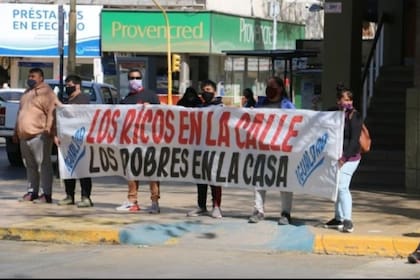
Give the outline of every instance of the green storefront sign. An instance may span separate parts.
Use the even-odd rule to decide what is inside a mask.
[[[172,11],[167,13],[169,22],[171,39],[170,43],[172,52],[193,53],[219,54],[224,50],[272,49],[273,27],[272,21],[235,16],[211,12],[180,12]],[[167,52],[167,35],[165,18],[161,12],[155,11],[129,11],[103,10],[101,14],[101,51],[130,52]],[[295,49],[295,39],[304,39],[304,25],[288,23],[277,23],[277,39],[276,46],[280,49]]]

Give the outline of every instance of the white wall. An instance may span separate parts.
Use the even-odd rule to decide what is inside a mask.
[[[316,12],[310,12],[309,9],[310,5],[314,3],[319,3],[322,5],[323,1],[313,0],[277,0],[279,7],[279,14],[277,18],[278,21],[305,24],[305,29],[306,39],[323,39],[324,14],[323,10]],[[227,0],[223,1],[219,0],[207,0],[206,9],[209,10],[244,16],[248,16],[267,19],[272,19],[270,12],[271,0]]]

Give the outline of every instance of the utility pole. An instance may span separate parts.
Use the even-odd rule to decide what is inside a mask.
[[[273,18],[273,32],[272,45],[272,49],[274,50],[276,49],[277,37],[277,16],[278,18],[280,8],[278,3],[277,0],[272,0],[271,3],[271,15]]]
[[[59,32],[58,36],[59,40],[58,41],[58,47],[60,59],[59,76],[60,83],[59,85],[60,91],[59,89],[59,94],[58,96],[61,102],[64,102],[63,98],[64,86],[63,82],[64,62],[64,12],[63,5],[59,5],[58,10],[58,16]]]
[[[69,24],[68,45],[68,51],[67,70],[67,74],[71,73],[75,73],[75,64],[76,57],[75,53],[76,45],[76,0],[70,0]]]
[[[167,14],[165,10],[156,0],[152,0],[156,6],[160,9],[164,17],[166,25],[166,29],[167,47],[167,65],[168,69],[167,73],[168,77],[168,94],[167,92],[168,100],[168,105],[172,105],[172,72],[171,51],[171,42],[170,25],[169,20]]]

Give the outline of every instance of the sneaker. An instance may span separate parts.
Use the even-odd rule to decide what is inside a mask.
[[[339,229],[339,230],[343,228],[343,222],[340,221],[334,218],[332,219],[325,224],[324,223],[324,228],[333,229]]]
[[[281,216],[278,222],[278,225],[289,225],[291,222],[291,218],[290,214],[286,212],[282,212],[281,215]]]
[[[214,207],[212,211],[211,216],[214,218],[222,218],[222,214],[220,208],[221,207]]]
[[[148,209],[148,213],[151,214],[156,214],[160,213],[160,208],[158,202],[156,201],[157,202],[152,202],[152,204],[150,208]]]
[[[94,207],[93,206],[93,204],[90,198],[88,197],[82,197],[80,202],[77,203],[77,207],[80,208]]]
[[[33,200],[33,203],[39,204],[48,203],[52,203],[52,196],[50,195],[42,194],[42,195],[38,197],[39,198]]]
[[[353,232],[354,229],[353,224],[351,220],[344,220],[343,222],[343,226],[342,231],[345,232],[349,233]]]
[[[415,252],[411,253],[408,257],[408,262],[411,263],[415,264],[416,263],[420,263],[420,250],[416,250]]]
[[[207,209],[198,207],[198,208],[192,210],[187,213],[187,216],[192,217],[203,216],[208,214],[208,213]]]
[[[57,202],[59,203],[56,204],[61,205],[74,205],[74,198],[72,196],[68,195],[65,198]]]
[[[38,195],[31,192],[29,192],[24,195],[23,196],[19,201],[23,202],[26,201],[32,201],[36,199],[38,199]]]
[[[135,212],[140,211],[140,207],[139,207],[138,203],[135,203],[126,201],[120,206],[115,209],[118,211]]]
[[[258,223],[259,221],[264,220],[264,213],[260,212],[257,210],[255,210],[251,216],[249,218],[248,222],[251,223]]]

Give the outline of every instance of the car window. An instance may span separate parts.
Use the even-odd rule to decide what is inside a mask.
[[[111,95],[113,100],[114,104],[119,104],[120,102],[120,97],[118,92],[116,88],[110,88]]]
[[[90,102],[95,103],[96,103],[97,99],[95,92],[93,87],[82,86],[81,90],[83,95],[84,94],[85,94],[89,96],[90,100]]]
[[[109,88],[104,86],[101,86],[101,93],[105,104],[114,104],[113,98],[112,97],[111,92]]]

